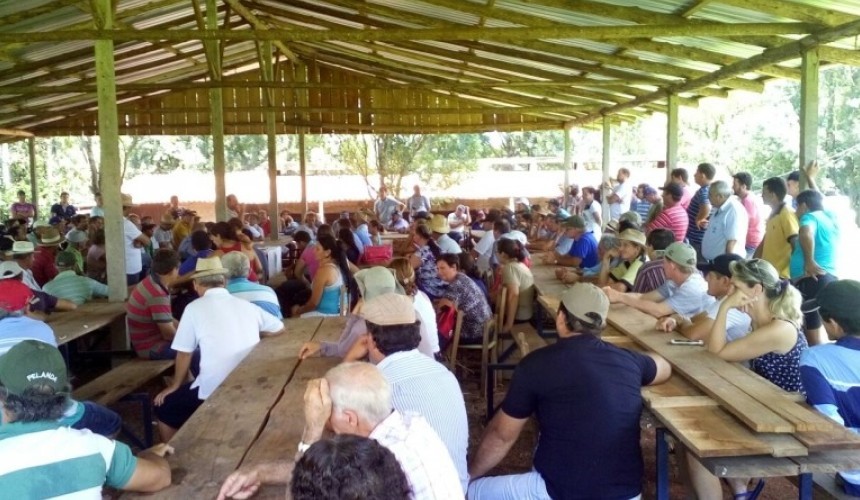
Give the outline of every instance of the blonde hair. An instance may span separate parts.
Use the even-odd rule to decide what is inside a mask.
[[[397,283],[403,288],[406,295],[411,296],[415,294],[416,286],[416,278],[415,271],[408,259],[401,257],[397,257],[390,262],[388,267],[393,270],[394,270]]]
[[[733,278],[750,286],[761,285],[768,300],[769,309],[775,318],[791,322],[799,326],[802,316],[801,309],[802,297],[799,291],[786,279],[780,279],[778,272],[770,263],[762,259],[750,259],[733,262],[730,266]]]

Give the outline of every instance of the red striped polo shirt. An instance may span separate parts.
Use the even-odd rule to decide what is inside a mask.
[[[150,275],[138,284],[131,294],[127,303],[127,321],[131,343],[137,352],[147,352],[154,348],[158,349],[164,344],[171,343],[163,338],[157,324],[173,321],[170,298],[167,290]]]

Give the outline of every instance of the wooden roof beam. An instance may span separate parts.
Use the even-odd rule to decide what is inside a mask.
[[[250,24],[255,30],[266,31],[272,29],[269,25],[259,19],[251,10],[247,8],[238,0],[224,0],[225,3],[230,6],[233,10]],[[273,40],[273,44],[289,61],[297,62],[297,56],[292,50],[288,48],[284,42],[280,40]]]
[[[777,0],[718,0],[722,4],[795,20],[802,22],[812,22],[818,24],[822,23],[831,26],[835,26],[858,20],[859,17],[830,8],[821,8],[810,5],[805,5],[791,1]],[[839,4],[833,1],[834,6]]]
[[[46,32],[0,32],[0,43],[15,43],[60,42],[87,40],[111,40],[115,42],[154,41],[180,42],[195,40],[269,41],[287,40],[293,42],[351,41],[366,42],[370,41],[457,40],[484,40],[507,41],[549,39],[613,40],[617,39],[686,36],[738,37],[764,35],[807,34],[816,32],[821,26],[807,23],[702,23],[693,26],[680,24],[663,25],[583,26],[547,27],[539,28],[486,28],[462,27],[453,32],[448,28],[367,30],[345,29],[317,30],[313,29],[278,30],[202,30],[180,29],[171,30],[157,29],[133,30],[61,30]]]
[[[723,68],[706,76],[692,80],[613,106],[604,109],[597,113],[593,113],[569,122],[567,126],[574,126],[596,120],[607,114],[639,106],[664,98],[669,94],[676,94],[694,90],[702,86],[713,84],[725,78],[751,71],[764,64],[771,64],[798,57],[805,51],[826,43],[860,34],[860,19],[818,33],[776,48],[766,50],[762,54]]]

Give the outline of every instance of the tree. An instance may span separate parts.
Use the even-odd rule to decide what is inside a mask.
[[[379,186],[387,186],[393,196],[398,196],[401,190],[403,177],[416,172],[416,159],[428,136],[420,134],[409,135],[403,134],[391,134],[381,135],[363,134],[355,136],[333,136],[329,146],[331,155],[340,161],[349,172],[362,176],[366,184],[370,198],[375,198],[375,193]]]
[[[495,153],[496,157],[508,158],[527,157],[550,156],[555,156],[564,151],[564,141],[562,131],[555,130],[551,131],[538,131],[508,132],[499,134],[500,140],[499,144],[495,149]]]

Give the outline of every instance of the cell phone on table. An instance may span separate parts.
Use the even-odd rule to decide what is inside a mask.
[[[672,345],[695,346],[704,346],[704,340],[676,339],[672,339],[668,342]]]

